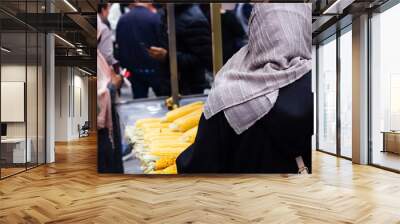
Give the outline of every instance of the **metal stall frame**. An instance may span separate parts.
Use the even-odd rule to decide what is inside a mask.
[[[169,56],[170,70],[171,78],[170,76],[171,86],[171,92],[172,96],[173,104],[179,106],[179,88],[178,73],[177,62],[176,41],[175,16],[174,3],[167,3],[167,19],[168,39],[169,51],[168,49]]]
[[[178,68],[177,63],[176,38],[175,19],[174,7],[174,3],[167,3],[167,18],[168,40],[168,44],[169,48],[168,52],[169,56],[170,70],[171,92],[173,104],[179,106],[180,97],[179,94]],[[220,15],[221,7],[221,3],[210,3],[211,30],[212,38],[212,53],[213,71],[214,77],[223,65],[222,44],[221,13]]]
[[[211,22],[212,40],[212,44],[213,66],[213,73],[215,77],[217,73],[221,68],[222,68],[223,64],[222,41],[222,37],[221,18],[221,13],[220,15],[221,7],[221,3],[210,3],[210,12]]]

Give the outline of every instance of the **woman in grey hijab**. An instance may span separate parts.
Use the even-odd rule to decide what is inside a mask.
[[[313,124],[313,98],[311,90],[311,41],[312,37],[311,24],[311,4],[303,3],[261,3],[255,5],[249,20],[249,42],[232,57],[217,74],[214,85],[208,97],[200,123],[195,142],[177,158],[178,173],[295,173],[299,171],[295,159],[301,155],[306,166],[311,170],[311,139]]]

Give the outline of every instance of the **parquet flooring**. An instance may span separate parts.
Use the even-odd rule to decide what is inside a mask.
[[[6,177],[17,173],[21,172],[25,170],[25,167],[21,168],[23,167],[19,168],[20,167],[16,168],[12,167],[11,168],[7,167],[8,168],[3,167],[2,169],[1,167],[1,173],[2,177]]]
[[[186,176],[182,177],[172,176],[99,175],[96,171],[96,142],[94,136],[67,144],[57,144],[56,153],[57,163],[43,166],[4,180],[0,181],[0,223],[212,223],[386,223],[400,223],[400,175],[382,170],[373,167],[354,165],[349,161],[321,153],[315,152],[313,156],[314,174],[307,176],[256,175],[232,175]]]

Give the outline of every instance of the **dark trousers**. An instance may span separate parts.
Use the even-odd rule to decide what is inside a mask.
[[[311,90],[311,75],[310,73],[293,83],[280,89],[279,96],[274,106],[269,113],[259,120],[252,126],[241,134],[237,135],[227,121],[223,112],[217,114],[207,120],[202,115],[199,125],[198,133],[194,143],[187,149],[179,155],[176,162],[179,173],[298,173],[298,168],[295,159],[298,156],[302,156],[305,164],[311,172],[311,138],[313,131],[313,96]]]
[[[133,96],[135,99],[142,98],[147,98],[148,96],[148,91],[150,87],[153,89],[154,93],[158,96],[160,96],[161,92],[160,91],[160,81],[159,77],[155,74],[133,74],[129,79],[132,85],[132,90]]]
[[[98,165],[97,163],[99,173],[122,173],[124,172],[123,168],[121,148],[121,139],[119,122],[119,118],[114,106],[112,106],[113,133],[112,131],[113,145],[109,136],[109,132],[107,128],[105,128],[98,130]]]

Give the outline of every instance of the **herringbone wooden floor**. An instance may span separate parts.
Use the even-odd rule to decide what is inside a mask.
[[[57,145],[57,163],[40,167],[10,178],[0,181],[0,223],[152,223],[361,223],[400,223],[400,175],[375,168],[366,166],[353,165],[348,161],[317,152],[313,154],[314,174],[306,176],[254,175],[232,175],[194,176],[176,177],[113,175],[97,175],[96,170],[96,142],[94,136],[74,143]]]

